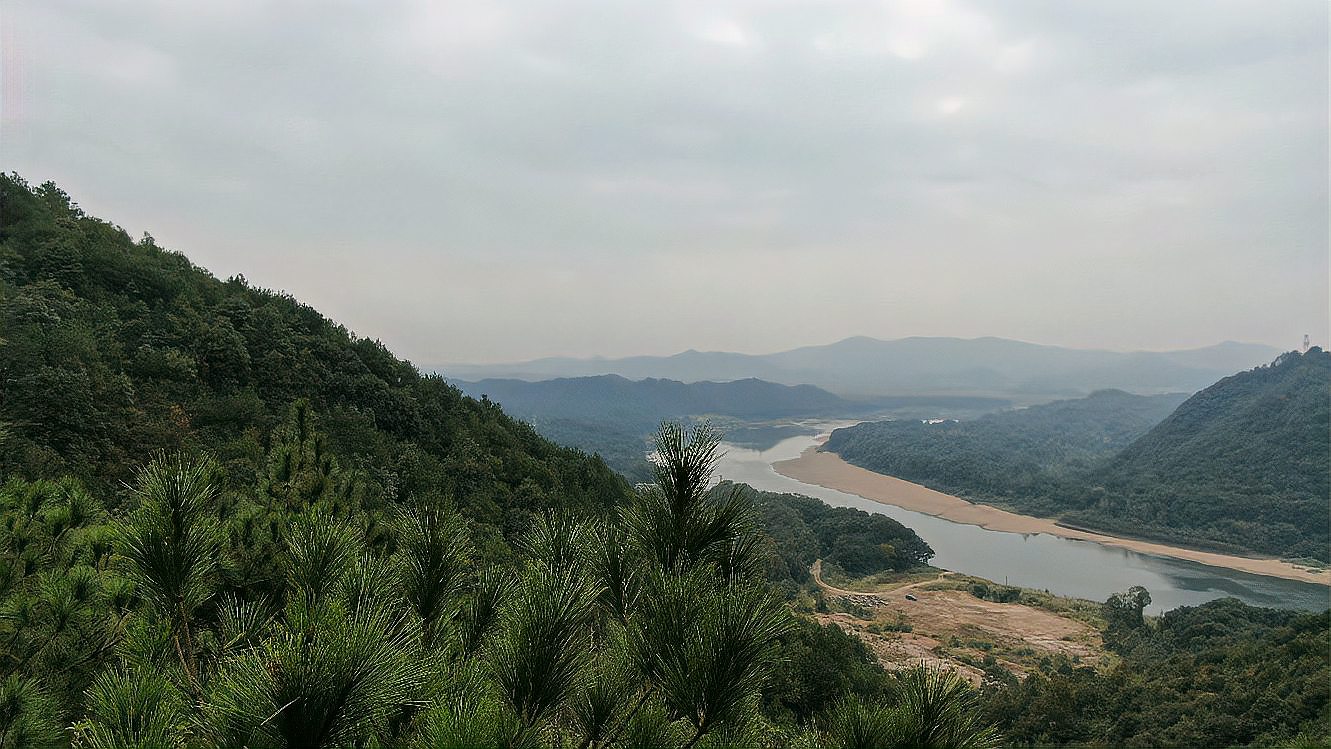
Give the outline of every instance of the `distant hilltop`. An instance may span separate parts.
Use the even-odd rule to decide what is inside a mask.
[[[999,396],[1032,401],[1087,394],[1107,387],[1140,393],[1193,392],[1233,373],[1271,361],[1281,351],[1269,346],[1228,341],[1204,348],[1159,352],[1126,352],[1075,349],[990,337],[970,339],[942,337],[916,337],[888,340],[854,336],[835,343],[761,355],[688,350],[671,356],[642,356],[622,358],[545,358],[521,363],[490,365],[453,365],[439,368],[443,375],[460,379],[505,378],[534,381],[563,377],[617,375],[631,379],[666,378],[683,382],[726,381],[756,378],[787,385],[811,384],[847,398],[902,394]]]
[[[750,378],[725,382],[705,382],[689,383],[657,378],[632,381],[617,374],[591,377],[561,378],[537,382],[512,379],[491,379],[474,382],[456,380],[450,381],[465,393],[477,398],[485,396],[502,405],[506,411],[522,418],[538,417],[542,420],[598,418],[653,430],[664,418],[679,419],[694,415],[709,414],[756,420],[815,416],[825,418],[860,414],[864,407],[812,386],[787,386]]]
[[[1073,527],[1206,548],[1329,561],[1331,534],[1327,510],[1331,461],[1328,425],[1331,421],[1331,354],[1312,346],[1306,353],[1286,352],[1269,364],[1230,375],[1185,399],[1180,394],[1142,396],[1110,391],[933,427],[909,420],[867,422],[833,431],[825,447],[850,463],[982,503],[990,503],[1041,517],[1057,518]]]

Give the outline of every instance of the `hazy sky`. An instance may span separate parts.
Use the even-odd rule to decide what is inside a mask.
[[[1325,0],[1013,2],[648,1],[296,2],[141,0],[2,0],[3,98],[0,166],[38,182],[53,178],[90,212],[184,253],[222,278],[242,272],[252,283],[285,290],[422,365],[526,359],[546,355],[670,353],[687,348],[764,352],[851,336],[995,335],[1056,344],[1127,349],[1185,347],[1232,339],[1294,347],[1304,333],[1328,338],[1328,5]]]

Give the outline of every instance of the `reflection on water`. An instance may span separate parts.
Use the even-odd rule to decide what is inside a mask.
[[[1043,534],[1023,534],[988,530],[878,503],[858,496],[794,480],[774,472],[773,462],[794,458],[815,442],[813,436],[803,435],[786,439],[763,451],[728,444],[718,469],[719,477],[766,491],[796,493],[818,498],[834,506],[852,507],[889,516],[914,529],[936,552],[933,565],[1015,585],[1101,601],[1115,592],[1140,584],[1152,593],[1152,614],[1231,595],[1253,605],[1320,611],[1331,606],[1331,587],[1258,575]]]

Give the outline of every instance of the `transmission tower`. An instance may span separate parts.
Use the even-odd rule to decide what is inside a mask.
[[[1306,354],[1309,350],[1311,346],[1309,334],[1305,334],[1303,338],[1303,342],[1301,352]]]

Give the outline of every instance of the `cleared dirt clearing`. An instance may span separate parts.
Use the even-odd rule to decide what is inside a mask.
[[[1022,677],[1045,661],[1066,659],[1074,665],[1102,666],[1109,663],[1098,631],[1089,624],[1039,608],[1017,603],[1000,603],[981,599],[964,590],[930,588],[946,584],[949,573],[941,573],[939,578],[870,593],[852,591],[830,586],[822,580],[820,563],[815,565],[814,576],[832,607],[842,606],[849,610],[818,615],[820,622],[831,622],[864,639],[887,669],[905,668],[922,662],[950,666],[977,684],[987,661]],[[906,599],[908,593],[917,600]]]

